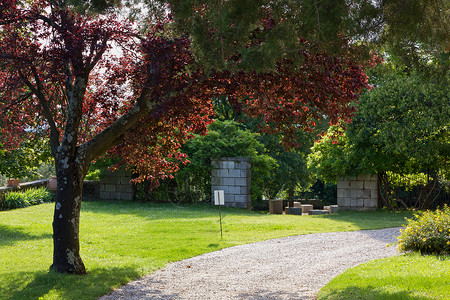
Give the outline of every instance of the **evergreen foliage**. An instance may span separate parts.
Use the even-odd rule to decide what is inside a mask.
[[[252,199],[261,199],[264,188],[265,180],[269,178],[272,170],[276,165],[276,161],[263,153],[263,145],[257,140],[258,134],[242,128],[238,123],[229,120],[221,121],[218,120],[208,126],[208,134],[203,136],[197,135],[182,147],[182,151],[188,155],[189,163],[182,167],[173,179],[169,179],[162,182],[160,187],[152,193],[154,200],[168,200],[180,202],[196,202],[209,200],[211,196],[211,160],[223,157],[232,157],[243,156],[251,158],[252,186]],[[147,197],[152,197],[148,193],[144,183],[144,188],[143,192],[147,194]]]
[[[325,50],[330,53],[338,53],[343,50],[342,44],[349,41],[354,44],[354,54],[358,57],[374,48],[387,50],[405,64],[413,68],[425,64],[430,57],[448,53],[450,21],[448,13],[449,3],[443,0],[394,0],[380,1],[362,0],[350,1],[340,0],[328,1],[306,0],[300,2],[292,0],[275,1],[263,0],[246,1],[170,0],[173,16],[181,30],[186,31],[194,38],[194,54],[212,68],[228,68],[236,66],[251,69],[258,68],[262,69],[271,68],[282,58],[292,58],[296,56],[294,49],[306,48],[319,52]],[[253,47],[248,47],[248,36],[254,37]],[[229,59],[237,53],[240,59],[235,61]],[[310,42],[305,45],[304,40]]]

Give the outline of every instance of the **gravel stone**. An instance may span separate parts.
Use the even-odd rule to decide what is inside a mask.
[[[398,241],[394,238],[400,234],[400,227],[376,230],[324,233],[287,237],[233,247],[213,252],[170,264],[165,268],[130,283],[100,298],[100,300],[121,299],[222,299],[249,299],[253,300],[274,299],[315,299],[317,292],[333,278],[349,268],[374,259],[398,255],[397,247],[393,246],[387,248],[387,244]]]

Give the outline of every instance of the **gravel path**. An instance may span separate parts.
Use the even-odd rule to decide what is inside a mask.
[[[272,299],[315,299],[315,294],[334,277],[348,268],[374,259],[396,255],[398,252],[395,246],[387,248],[386,244],[396,241],[395,236],[399,236],[399,228],[387,228],[389,229],[348,232],[322,233],[297,236],[276,239],[228,248],[170,264],[165,268],[132,282],[109,294],[100,298],[100,300],[118,299],[218,299],[249,299],[253,300]]]

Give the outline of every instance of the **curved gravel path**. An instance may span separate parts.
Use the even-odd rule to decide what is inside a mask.
[[[270,240],[228,248],[170,264],[165,268],[132,282],[109,294],[100,298],[101,300],[118,299],[236,299],[315,299],[315,294],[334,277],[351,267],[374,259],[397,255],[397,247],[393,246],[388,248],[385,245],[396,241],[395,236],[399,235],[399,228],[387,228],[389,229],[311,234]]]

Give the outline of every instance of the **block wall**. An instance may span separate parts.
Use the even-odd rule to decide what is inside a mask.
[[[358,175],[357,177],[343,178],[338,178],[337,185],[337,202],[340,209],[370,210],[375,210],[378,206],[378,179],[377,175]]]
[[[226,158],[216,159],[211,162],[213,168],[212,171],[211,186],[212,204],[214,204],[214,190],[224,190],[225,206],[250,209],[251,205],[250,187],[251,185],[251,164],[249,158],[245,157],[224,157]]]
[[[106,174],[99,183],[98,188],[97,195],[100,200],[133,200],[134,196],[134,191],[133,186],[130,182],[131,178],[131,174],[122,169],[112,172],[107,171]]]

